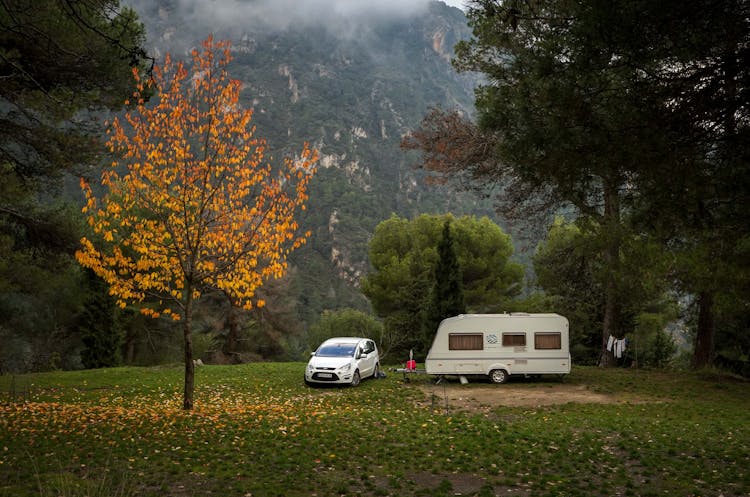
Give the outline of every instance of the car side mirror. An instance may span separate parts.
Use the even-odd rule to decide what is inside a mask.
[[[362,355],[366,355],[367,354],[363,354],[361,351],[357,351],[355,355],[355,359],[360,359],[364,356]]]
[[[314,352],[314,351],[310,353],[310,356],[313,357],[315,356],[316,352]]]

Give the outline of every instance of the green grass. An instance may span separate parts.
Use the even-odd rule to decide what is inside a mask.
[[[501,407],[475,413],[448,409],[439,401],[432,410],[427,394],[419,388],[425,377],[405,385],[396,373],[383,380],[365,380],[359,388],[306,388],[302,381],[303,363],[267,363],[236,366],[207,366],[197,369],[195,411],[181,411],[182,367],[130,368],[0,377],[0,496],[196,496],[200,495],[307,496],[450,496],[457,495],[496,496],[747,496],[750,492],[750,383],[717,373],[705,374],[576,368],[565,381],[620,400],[611,404],[564,404],[546,407]],[[515,382],[514,387],[534,389],[562,384],[557,381]],[[470,383],[466,390],[485,385]]]

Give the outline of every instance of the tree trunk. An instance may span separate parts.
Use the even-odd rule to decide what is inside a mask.
[[[607,350],[607,344],[610,336],[619,337],[620,306],[616,279],[619,273],[620,253],[621,244],[620,207],[617,186],[605,180],[604,191],[604,219],[602,225],[606,242],[604,251],[605,271],[605,299],[602,332],[602,342],[600,360],[600,367],[612,367],[615,363],[614,353]]]
[[[714,294],[710,291],[705,291],[700,293],[698,300],[699,309],[698,314],[698,326],[692,364],[692,369],[697,369],[713,365],[714,345],[714,340],[716,328],[714,310]]]
[[[133,328],[133,323],[131,322],[128,326],[126,330],[124,348],[124,365],[132,365],[134,361],[135,353],[136,332]]]
[[[240,322],[237,308],[233,305],[230,299],[228,298],[229,306],[226,317],[226,324],[228,331],[222,352],[226,355],[232,357],[236,355],[239,336]]]
[[[193,407],[194,379],[194,373],[195,367],[193,361],[193,354],[191,330],[191,318],[193,301],[192,290],[192,286],[186,285],[185,291],[186,293],[186,300],[184,312],[183,334],[184,338],[185,377],[184,382],[184,393],[183,410],[191,410]]]

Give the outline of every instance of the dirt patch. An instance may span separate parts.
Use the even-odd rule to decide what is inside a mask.
[[[595,404],[636,403],[647,402],[647,399],[617,396],[593,392],[587,389],[585,385],[551,384],[495,385],[477,385],[445,384],[427,385],[420,387],[426,395],[425,403],[429,404],[438,409],[447,408],[474,411],[483,411],[500,406],[515,407],[537,407],[572,403]]]
[[[438,475],[431,473],[421,472],[408,475],[408,479],[412,480],[420,490],[430,489],[435,493],[457,495],[474,495],[484,488],[488,485],[486,479],[473,474],[459,473],[453,473],[445,475]]]

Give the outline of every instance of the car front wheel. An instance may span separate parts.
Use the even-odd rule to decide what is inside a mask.
[[[359,370],[357,370],[352,374],[351,386],[354,387],[358,386],[360,382],[360,375]]]

